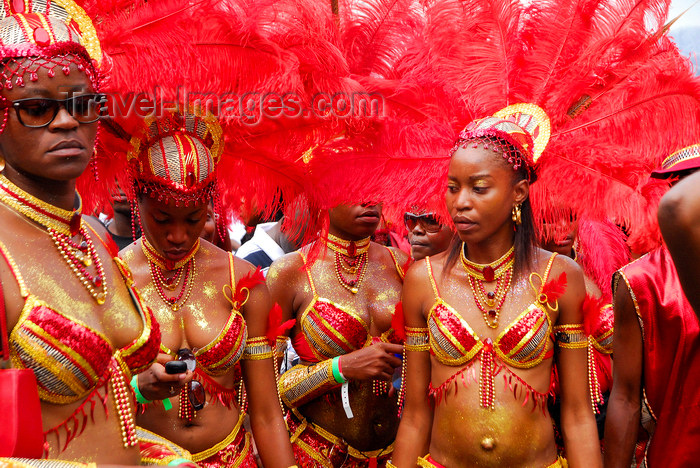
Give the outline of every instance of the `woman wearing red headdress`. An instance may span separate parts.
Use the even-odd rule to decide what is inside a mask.
[[[574,466],[601,466],[601,460],[585,378],[587,338],[583,331],[581,305],[586,292],[582,272],[573,260],[535,247],[535,234],[529,197],[529,184],[535,179],[534,162],[547,144],[549,121],[540,107],[523,103],[501,110],[494,116],[474,122],[460,134],[449,164],[446,203],[460,239],[449,251],[417,263],[406,276],[403,298],[406,326],[406,402],[393,463],[398,467],[419,466],[531,466],[550,467],[566,466],[556,447],[551,419],[545,407],[551,388],[552,366],[556,360],[561,386],[563,432],[567,454]],[[435,399],[434,410],[427,398]]]
[[[300,364],[283,374],[279,380],[279,394],[289,411],[287,420],[296,457],[302,467],[349,467],[385,466],[392,453],[398,422],[397,393],[392,384],[392,376],[402,361],[397,357],[402,351],[400,341],[393,331],[392,317],[400,296],[403,274],[402,266],[407,259],[405,254],[370,241],[370,237],[377,227],[381,217],[381,207],[377,205],[341,205],[329,210],[329,232],[310,245],[275,261],[267,276],[273,299],[279,303],[284,313],[298,320],[292,332],[292,343],[301,360]]]
[[[160,332],[151,312],[143,306],[122,263],[116,258],[116,250],[105,243],[106,231],[94,220],[82,216],[82,201],[76,190],[76,179],[84,172],[93,155],[100,108],[97,65],[103,58],[91,19],[73,1],[55,0],[47,2],[2,2],[0,29],[1,84],[3,121],[0,136],[0,151],[5,162],[0,181],[0,278],[4,301],[0,298],[0,313],[9,330],[9,349],[13,368],[34,370],[41,404],[41,421],[35,432],[19,434],[19,441],[26,444],[38,438],[38,450],[13,454],[39,458],[43,456],[67,461],[64,466],[103,463],[136,466],[140,461],[133,405],[128,384],[133,375],[149,367],[157,355]],[[58,462],[51,460],[8,463],[52,466]],[[28,422],[35,414],[23,405],[18,415]],[[17,401],[3,400],[3,405],[20,404],[31,395],[20,394]],[[14,429],[4,426],[4,436]],[[0,370],[5,385],[8,375]],[[0,453],[9,448],[1,443]]]
[[[200,238],[215,185],[215,169],[223,150],[222,130],[216,118],[209,114],[168,112],[163,118],[147,118],[142,130],[131,138],[132,149],[128,152],[133,183],[130,198],[136,203],[143,234],[139,241],[120,253],[133,272],[135,284],[142,292],[145,301],[153,310],[163,332],[161,344],[162,360],[133,383],[139,402],[146,406],[137,419],[139,425],[186,448],[201,467],[256,467],[250,436],[243,428],[246,404],[249,408],[251,425],[263,464],[272,467],[289,467],[294,461],[276,392],[272,350],[276,337],[267,341],[268,315],[272,305],[260,271]],[[163,372],[184,375],[189,371],[195,372],[192,380],[184,379],[172,386],[155,380],[153,375]]]

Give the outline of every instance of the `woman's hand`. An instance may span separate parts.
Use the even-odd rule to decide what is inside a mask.
[[[139,390],[145,399],[152,400],[162,400],[174,396],[188,383],[192,380],[194,374],[190,371],[178,374],[167,374],[164,365],[173,358],[168,354],[160,353],[155,363],[149,369],[138,375],[138,382]]]
[[[394,354],[403,354],[403,346],[396,344],[380,342],[342,356],[340,358],[340,366],[343,374],[347,379],[354,380],[369,380],[373,379],[382,380],[391,380],[393,373],[396,368],[401,366],[402,361]]]

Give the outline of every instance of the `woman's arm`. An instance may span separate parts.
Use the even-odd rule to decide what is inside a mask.
[[[620,279],[620,273],[616,273],[615,281],[620,280],[614,294],[614,318],[615,322],[613,344],[613,353],[615,360],[613,371],[613,384],[608,406],[605,430],[605,468],[629,468],[634,452],[634,448],[638,438],[638,429],[640,424],[642,364],[643,343],[641,331],[633,301],[626,283]]]
[[[562,329],[574,331],[567,340],[558,340],[556,357],[562,400],[561,420],[564,443],[569,464],[572,468],[585,467],[602,467],[602,462],[595,420],[593,413],[587,377],[588,373],[588,340],[582,328],[583,318],[582,305],[585,294],[585,282],[580,267],[571,259],[558,257],[557,262],[566,274],[568,283],[566,291],[559,300],[559,315],[557,323],[557,336],[561,335]]]
[[[244,381],[248,395],[251,426],[261,459],[266,467],[277,468],[286,468],[295,464],[292,450],[286,426],[284,422],[278,396],[271,348],[264,359],[260,359],[261,355],[257,353],[244,353],[244,358],[241,362]],[[243,306],[241,311],[246,321],[249,339],[266,336],[268,317],[269,312],[273,304],[266,286],[261,284],[251,290],[248,300]],[[248,270],[253,271],[252,265]],[[256,356],[252,360],[249,356]]]
[[[428,454],[433,415],[428,393],[431,370],[429,347],[422,343],[427,341],[427,326],[422,304],[428,279],[424,261],[409,268],[405,279],[402,297],[402,303],[408,335],[404,356],[406,368],[403,385],[405,389],[405,401],[394,452],[393,464],[398,467],[415,467],[417,458]],[[412,339],[411,335],[412,330],[416,333]],[[410,329],[423,329],[422,332]]]
[[[700,258],[700,170],[686,177],[671,189],[661,200],[658,212],[658,218],[663,237],[673,259],[684,293],[696,313],[700,313]]]

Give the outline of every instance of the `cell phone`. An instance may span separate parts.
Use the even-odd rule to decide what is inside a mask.
[[[173,360],[166,363],[164,367],[167,374],[176,374],[183,373],[187,371],[187,363],[183,361],[177,361]]]

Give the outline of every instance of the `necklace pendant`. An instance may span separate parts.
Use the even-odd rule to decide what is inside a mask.
[[[95,299],[98,304],[98,305],[102,305],[105,303],[106,299],[106,294],[104,293],[98,293]]]
[[[490,282],[494,281],[495,277],[495,273],[493,268],[490,266],[486,266],[483,270],[483,275],[486,282]]]
[[[356,287],[351,287],[350,289],[351,293],[356,294],[358,293],[359,289]]]
[[[355,257],[357,249],[354,241],[351,241],[348,247],[348,255],[351,257]]]
[[[87,255],[83,255],[82,259],[82,263],[87,267],[91,266],[92,264],[92,259]]]

